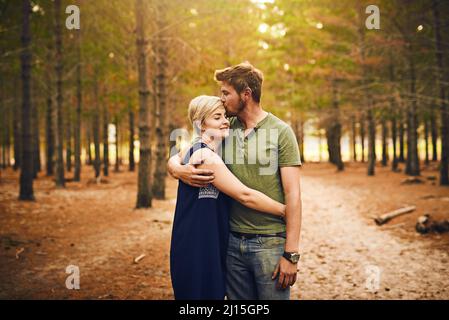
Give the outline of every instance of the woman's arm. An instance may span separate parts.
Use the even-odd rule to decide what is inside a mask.
[[[212,184],[219,190],[243,204],[244,206],[263,212],[272,214],[278,216],[284,217],[285,213],[285,205],[272,199],[261,192],[250,188],[246,186],[237,178],[233,174],[226,166],[221,158],[215,153],[209,149],[203,148],[194,152],[190,160],[198,163],[200,159],[205,161],[198,168],[213,170],[215,178]]]
[[[200,187],[205,186],[213,182],[214,177],[213,172],[209,170],[199,169],[196,168],[195,165],[181,165],[181,153],[178,153],[170,158],[167,163],[167,168],[169,173],[173,178],[182,180],[186,184],[196,187]]]

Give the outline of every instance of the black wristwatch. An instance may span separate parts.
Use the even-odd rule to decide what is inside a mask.
[[[291,263],[295,264],[299,261],[300,257],[300,254],[297,252],[284,252],[283,255],[283,257],[290,261]]]

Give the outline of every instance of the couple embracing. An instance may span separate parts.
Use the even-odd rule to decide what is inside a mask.
[[[201,96],[195,98],[190,102],[188,115],[196,135],[189,147],[168,159],[168,172],[179,181],[177,200],[171,240],[170,259],[170,270],[175,299],[189,300],[194,299],[209,300],[213,299],[246,300],[289,300],[291,287],[297,280],[301,218],[300,169],[301,163],[297,140],[290,126],[272,114],[263,110],[260,103],[262,91],[263,73],[248,63],[242,64],[215,71],[215,79],[221,87],[221,97]]]

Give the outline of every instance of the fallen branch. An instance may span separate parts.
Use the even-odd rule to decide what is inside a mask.
[[[403,184],[420,184],[424,183],[424,181],[416,177],[409,177],[405,179],[400,183]]]
[[[19,259],[20,254],[26,249],[22,247],[23,248],[17,249],[16,250],[16,256],[15,254],[16,259]]]
[[[134,259],[134,263],[137,263],[141,260],[146,256],[145,254],[141,254],[141,255],[137,257]]]
[[[408,206],[410,207],[405,207],[382,215],[374,219],[377,225],[382,225],[386,223],[392,219],[398,216],[412,212],[415,210],[416,210],[416,206]]]
[[[431,216],[429,214],[425,214],[425,215],[419,217],[415,226],[415,228],[418,233],[425,234],[430,232],[431,233],[440,233],[449,232],[449,220],[437,221],[433,220]]]

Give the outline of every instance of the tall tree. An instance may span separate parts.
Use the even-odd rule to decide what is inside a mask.
[[[30,88],[31,66],[31,59],[32,59],[30,47],[31,40],[30,27],[30,21],[31,5],[30,0],[22,0],[22,36],[21,40],[22,44],[21,62],[22,72],[22,117],[21,121],[22,125],[22,145],[23,147],[21,163],[20,186],[19,200],[34,200],[33,183],[33,156],[31,124],[30,122],[31,116],[31,92]]]
[[[139,129],[140,151],[140,155],[138,175],[138,188],[136,208],[144,208],[151,207],[152,203],[151,174],[151,154],[150,119],[150,115],[148,103],[150,93],[147,80],[147,46],[148,40],[146,37],[146,32],[144,14],[146,7],[143,0],[136,0],[135,5],[136,27],[136,36],[137,58],[139,85]]]
[[[81,177],[81,140],[81,126],[82,104],[82,67],[81,44],[81,30],[78,30],[76,33],[77,44],[76,42],[77,49],[76,84],[76,91],[77,103],[75,119],[74,137],[75,143],[75,164],[74,181],[80,181]]]
[[[65,187],[64,169],[63,150],[64,131],[63,110],[63,71],[62,48],[62,35],[61,12],[61,0],[54,0],[54,18],[55,24],[54,28],[55,42],[55,60],[56,82],[56,129],[55,142],[57,154],[56,157],[56,186],[61,187]]]
[[[163,31],[166,27],[166,7],[162,1],[157,1],[157,44],[156,48],[157,74],[157,107],[156,132],[157,143],[155,172],[153,182],[153,196],[158,199],[165,199],[165,179],[167,171],[166,166],[168,151],[168,119],[167,88],[167,54],[168,56],[167,40]]]
[[[131,107],[131,105],[129,105],[129,109],[128,113],[129,119],[129,171],[134,171],[135,167],[134,152],[134,113]]]
[[[445,74],[444,56],[445,52],[442,36],[439,6],[439,1],[433,0],[432,3],[433,18],[434,22],[435,44],[435,48],[437,67],[437,83],[439,90],[439,99],[441,119],[441,149],[440,172],[440,185],[449,185],[449,109],[446,95]]]

